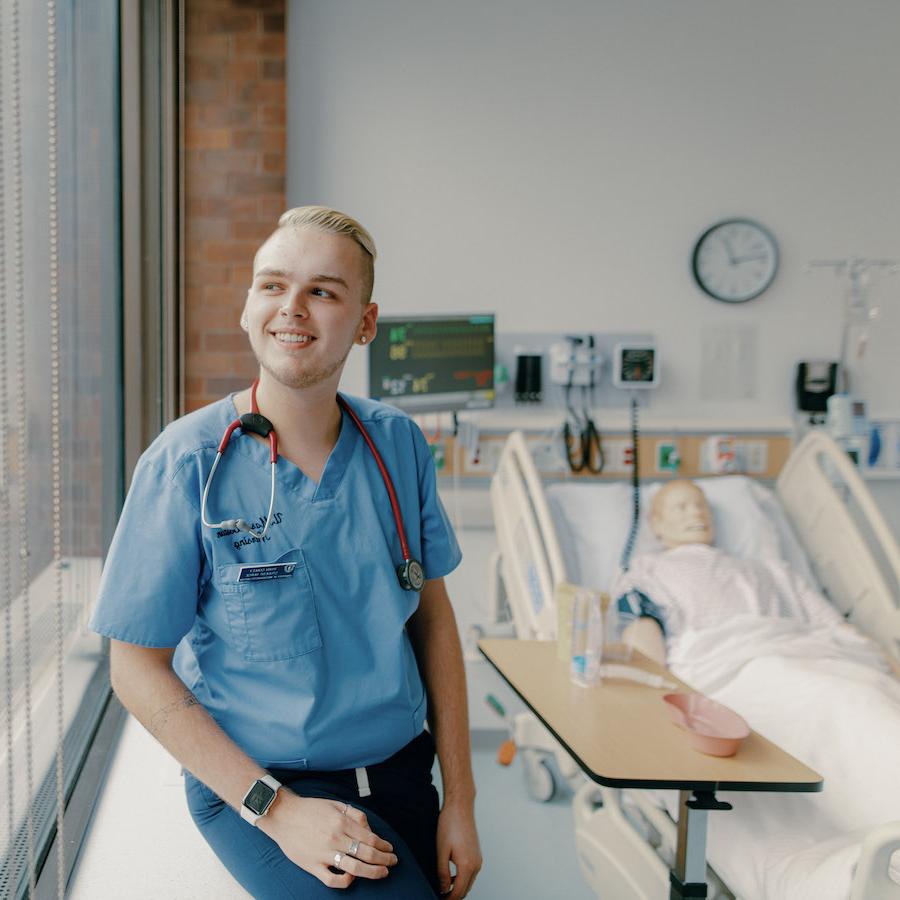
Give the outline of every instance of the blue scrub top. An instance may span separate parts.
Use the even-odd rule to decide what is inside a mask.
[[[106,562],[91,629],[117,640],[150,647],[176,647],[173,668],[226,733],[263,767],[330,770],[375,764],[393,754],[422,731],[426,714],[425,692],[405,625],[418,606],[419,594],[401,589],[395,570],[403,557],[387,491],[375,460],[354,423],[344,411],[339,436],[317,486],[289,461],[278,458],[274,513],[264,540],[239,532],[201,526],[200,498],[224,430],[238,416],[231,396],[181,418],[167,427],[140,458]],[[437,492],[433,460],[421,431],[404,413],[375,401],[346,397],[378,448],[394,483],[412,556],[421,561],[428,580],[445,576],[457,566],[462,556]],[[269,445],[236,431],[218,468],[208,499],[208,521],[242,517],[261,531],[270,499]],[[259,580],[241,579],[241,566],[293,562],[289,576]]]

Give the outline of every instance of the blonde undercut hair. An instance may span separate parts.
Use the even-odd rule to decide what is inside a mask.
[[[313,205],[292,208],[283,213],[278,221],[277,230],[292,228],[311,227],[329,233],[348,236],[356,242],[362,250],[363,281],[362,286],[362,303],[370,303],[374,285],[374,264],[377,254],[374,241],[370,233],[358,221],[346,214],[328,207]]]

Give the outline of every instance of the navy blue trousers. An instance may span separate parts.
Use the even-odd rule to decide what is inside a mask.
[[[320,772],[272,769],[273,777],[299,795],[343,801],[366,812],[370,829],[392,845],[399,860],[385,879],[356,878],[346,890],[331,889],[289,860],[273,840],[249,823],[205,785],[185,771],[186,796],[190,813],[201,834],[232,875],[257,900],[281,900],[349,897],[388,900],[432,900],[438,894],[436,836],[439,804],[431,773],[435,756],[434,740],[427,730],[383,763],[367,767],[371,795],[360,798],[355,770]]]

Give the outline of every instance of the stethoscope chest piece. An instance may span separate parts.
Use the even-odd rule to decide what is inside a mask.
[[[423,589],[425,581],[425,575],[421,564],[416,559],[407,559],[397,567],[397,574],[401,585],[404,589],[419,592]]]

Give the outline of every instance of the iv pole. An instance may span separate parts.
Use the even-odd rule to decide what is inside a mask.
[[[857,257],[843,259],[810,261],[804,268],[807,273],[816,268],[831,268],[837,276],[845,276],[849,282],[849,290],[845,305],[838,375],[838,393],[848,393],[847,363],[849,354],[850,331],[853,325],[863,323],[878,317],[880,310],[877,306],[869,307],[866,286],[871,271],[887,271],[887,275],[900,273],[900,261]],[[862,354],[867,337],[865,330],[860,337],[858,356]]]

